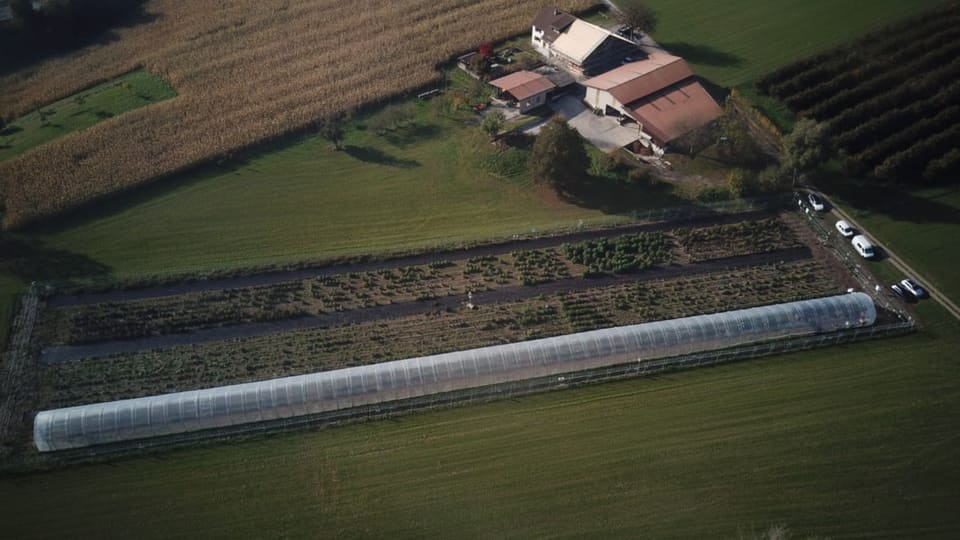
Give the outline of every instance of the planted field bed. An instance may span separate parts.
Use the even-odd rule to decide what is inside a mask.
[[[761,253],[802,246],[802,244],[794,230],[781,219],[771,218],[761,220],[699,228],[688,228],[673,230],[672,234],[685,259],[689,261],[702,261],[711,259]]]
[[[842,289],[832,268],[818,260],[804,260],[685,278],[621,284],[602,288],[584,288],[572,293],[542,295],[516,302],[438,309],[427,314],[207,344],[186,346],[58,364],[42,370],[42,407],[57,407],[222,385],[318,371],[595,329],[729,310],[833,294]]]
[[[960,4],[951,2],[922,16],[872,34],[854,43],[785,66],[756,81],[759,90],[780,100],[796,113],[825,123],[838,146],[846,153],[849,173],[867,175],[887,180],[916,183],[954,180],[960,168],[960,48]]]
[[[508,288],[535,286],[557,281],[602,275],[635,273],[681,260],[689,262],[766,252],[802,246],[788,226],[778,217],[728,225],[622,235],[540,249],[520,250],[501,255],[482,255],[454,261],[438,260],[425,264],[339,274],[253,287],[244,287],[139,300],[68,306],[49,306],[43,313],[35,334],[38,346],[82,344],[190,332],[212,328],[342,312],[408,302],[418,302]]]

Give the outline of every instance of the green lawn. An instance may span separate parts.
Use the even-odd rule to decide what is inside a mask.
[[[118,275],[165,272],[288,261],[390,251],[522,234],[537,230],[603,223],[623,218],[605,213],[677,203],[667,195],[655,193],[638,194],[631,198],[590,201],[586,206],[574,206],[531,184],[523,170],[507,179],[497,179],[479,165],[477,147],[489,144],[476,127],[430,118],[427,105],[421,105],[421,116],[414,125],[382,137],[362,129],[350,129],[342,151],[335,151],[330,143],[314,136],[294,145],[257,155],[242,163],[186,175],[102,204],[47,230],[29,235],[47,248],[73,252],[105,266]]]
[[[0,513],[9,537],[316,537],[318,530],[331,537],[502,537],[742,538],[773,524],[784,524],[799,537],[955,538],[960,532],[960,476],[957,426],[960,421],[960,364],[952,360],[960,340],[960,327],[931,302],[919,306],[928,330],[912,336],[757,360],[739,364],[582,388],[306,433],[298,433],[0,481]]]
[[[12,121],[0,131],[0,160],[7,159],[71,132],[85,129],[101,121],[134,109],[175,96],[176,92],[163,80],[144,70],[138,70],[86,90],[67,98],[41,107],[37,110]]]
[[[803,2],[758,0],[733,0],[722,2],[710,0],[649,0],[648,4],[659,14],[659,27],[652,35],[659,43],[672,52],[684,57],[698,74],[721,86],[735,86],[747,83],[786,63],[852,40],[871,30],[924,11],[943,2],[939,0],[875,0],[868,2],[852,0],[811,0]]]

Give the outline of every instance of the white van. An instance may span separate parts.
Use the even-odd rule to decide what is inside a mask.
[[[852,238],[852,243],[855,250],[864,258],[872,258],[875,254],[875,249],[873,244],[863,235],[857,235]]]

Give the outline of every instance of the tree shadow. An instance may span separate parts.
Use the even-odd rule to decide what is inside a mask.
[[[666,182],[633,182],[590,176],[587,180],[564,190],[560,195],[573,204],[586,208],[597,209],[610,214],[630,214],[638,209],[655,207],[670,208],[690,203],[674,195],[672,186]]]
[[[423,140],[438,137],[445,131],[439,126],[432,124],[408,124],[391,131],[384,132],[381,136],[392,145],[403,148],[417,143]]]
[[[960,187],[945,187],[940,195],[929,197],[921,197],[898,185],[852,180],[839,173],[823,172],[818,183],[828,195],[834,194],[863,216],[873,213],[882,214],[898,221],[905,221],[918,224],[933,223],[960,224],[960,209],[955,206],[937,201],[937,198],[955,194]]]
[[[743,59],[738,56],[715,48],[708,45],[683,42],[669,42],[660,44],[663,48],[675,55],[683,58],[687,61],[695,64],[708,65],[722,67],[735,67],[743,64]]]
[[[111,273],[111,268],[84,255],[42,246],[35,242],[3,234],[0,238],[0,268],[12,273],[25,282],[36,280],[45,281],[85,277],[103,276]]]
[[[120,36],[115,28],[127,28],[149,23],[158,19],[160,15],[144,11],[145,0],[131,0],[123,4],[117,3],[119,7],[113,12],[110,7],[86,9],[73,19],[33,22],[37,26],[19,25],[13,20],[0,22],[0,50],[17,51],[17,54],[0,55],[0,75],[13,72],[52,57],[61,55],[93,45],[105,45],[119,40]]]
[[[371,147],[360,147],[352,145],[348,145],[343,149],[347,154],[356,159],[365,162],[400,168],[413,168],[421,165],[418,161],[399,158],[390,155],[377,148]]]

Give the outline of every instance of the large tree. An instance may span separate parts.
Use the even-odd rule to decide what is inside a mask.
[[[555,117],[542,128],[533,145],[529,162],[530,171],[534,181],[552,184],[559,192],[568,190],[586,177],[590,162],[583,137],[562,118]]]
[[[617,3],[620,12],[618,18],[621,23],[631,27],[636,32],[651,33],[656,30],[658,19],[656,12],[651,8],[643,0],[625,0]]]
[[[340,150],[342,141],[345,135],[345,129],[350,116],[348,112],[338,112],[330,115],[323,119],[319,125],[319,131],[320,135],[333,143],[336,150]]]
[[[784,138],[782,161],[782,166],[791,177],[794,183],[803,180],[806,174],[813,170],[825,160],[828,156],[827,134],[824,126],[811,119],[801,119],[796,123],[792,132]]]

